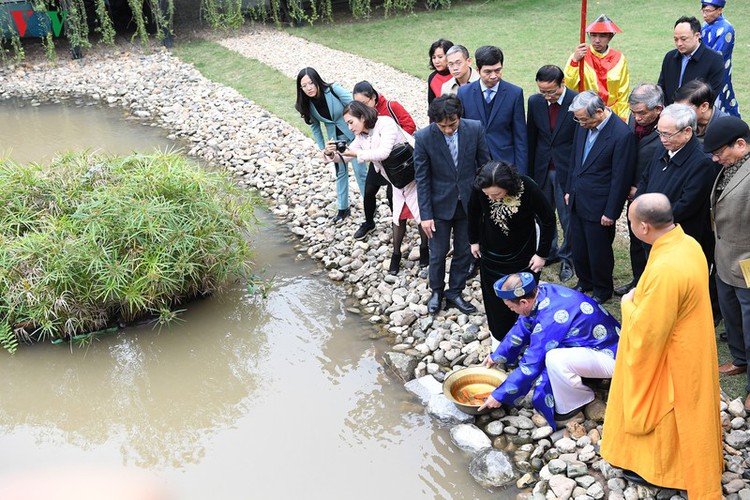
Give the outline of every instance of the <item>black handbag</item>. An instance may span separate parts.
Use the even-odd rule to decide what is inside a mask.
[[[413,155],[414,149],[409,143],[402,143],[394,146],[389,156],[380,162],[388,178],[393,186],[399,189],[403,189],[407,185],[414,180],[415,175]]]

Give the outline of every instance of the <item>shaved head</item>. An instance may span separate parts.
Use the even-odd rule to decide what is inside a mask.
[[[669,199],[663,193],[646,193],[636,198],[633,204],[633,214],[638,221],[648,224],[657,230],[665,228],[674,224],[672,209]]]

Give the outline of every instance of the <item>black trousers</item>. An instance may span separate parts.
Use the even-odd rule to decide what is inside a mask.
[[[573,209],[571,216],[571,233],[573,248],[573,257],[576,273],[579,278],[579,283],[585,290],[593,290],[593,294],[603,299],[611,298],[613,291],[614,255],[612,245],[615,235],[615,225],[607,226],[602,226],[599,221],[594,222],[582,219]]]
[[[388,187],[386,192],[389,208],[392,210],[393,205],[392,200],[392,185],[380,174],[375,170],[374,165],[370,162],[367,174],[365,185],[365,189],[363,197],[363,205],[366,222],[374,223],[374,219],[376,210],[376,196],[382,186]]]

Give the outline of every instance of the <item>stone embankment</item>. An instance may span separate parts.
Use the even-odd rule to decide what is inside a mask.
[[[670,498],[674,491],[656,491],[629,484],[597,454],[604,404],[598,401],[587,409],[586,418],[556,432],[527,406],[476,418],[458,413],[439,392],[440,382],[452,370],[480,362],[491,349],[478,280],[471,280],[464,295],[479,308],[479,313],[468,316],[451,309],[429,317],[425,304],[429,295],[425,270],[419,268],[416,229],[412,228],[402,250],[406,256],[400,273],[393,277],[386,272],[390,255],[390,216],[384,202],[379,207],[378,229],[361,242],[351,237],[361,221],[360,195],[353,196],[354,215],[338,226],[329,221],[336,210],[332,168],[322,164],[312,141],[290,125],[230,89],[207,80],[198,71],[162,50],[147,55],[117,48],[90,52],[84,60],[51,63],[35,60],[0,68],[0,99],[21,98],[27,106],[61,99],[123,108],[130,117],[169,130],[170,137],[187,144],[188,153],[234,173],[239,184],[258,189],[277,218],[300,238],[298,250],[320,261],[331,279],[340,282],[356,302],[349,307],[392,335],[393,345],[385,360],[425,402],[430,413],[451,428],[452,437],[463,449],[477,453],[470,471],[481,484],[489,486],[513,482],[534,488],[523,495],[527,498]],[[750,498],[746,472],[750,434],[741,400],[722,403],[727,469],[722,480],[728,499]],[[352,178],[350,184],[352,192],[358,191]],[[329,67],[317,58],[315,65]],[[297,60],[304,60],[303,53],[296,53]]]

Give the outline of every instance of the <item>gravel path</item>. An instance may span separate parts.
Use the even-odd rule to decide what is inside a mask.
[[[324,80],[331,82],[336,81],[350,91],[358,81],[367,80],[388,99],[396,100],[407,109],[419,127],[427,126],[427,85],[424,81],[383,64],[374,62],[353,54],[337,50],[293,36],[279,30],[262,27],[255,27],[239,36],[217,40],[220,44],[247,57],[258,60],[291,78],[295,78],[303,67],[310,66],[318,70]]]

